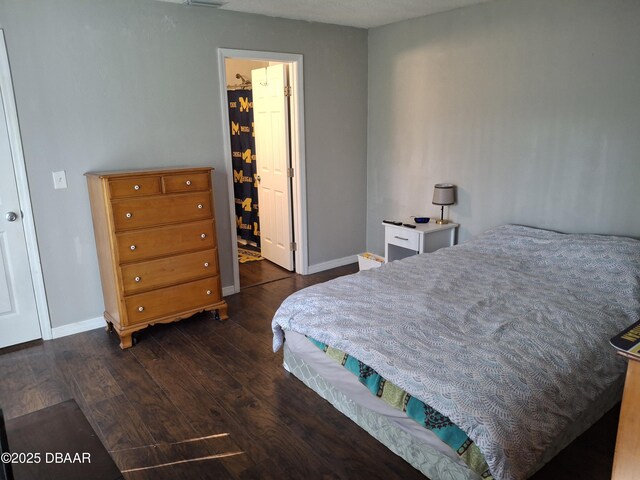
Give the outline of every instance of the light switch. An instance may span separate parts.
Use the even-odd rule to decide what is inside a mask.
[[[64,170],[61,171],[53,172],[52,173],[53,177],[54,189],[66,189],[67,187],[67,183],[66,174]]]

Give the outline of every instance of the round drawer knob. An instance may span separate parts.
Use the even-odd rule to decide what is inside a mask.
[[[141,312],[145,311],[144,310],[144,308],[145,307],[142,306],[138,307],[138,311]]]
[[[212,291],[211,290],[207,290],[206,293],[207,295],[211,295]]]
[[[189,180],[188,180],[185,182],[187,186],[190,186],[192,182]]]
[[[140,185],[134,185],[134,190],[140,190]]]
[[[132,218],[132,213],[128,212],[127,214],[126,212],[126,218]]]
[[[197,207],[198,209],[202,209],[203,207],[203,205],[202,204],[198,204]]]
[[[137,276],[134,278],[135,282],[139,282],[141,281],[141,277]]]
[[[209,267],[209,262],[205,262],[204,265],[205,268]]]
[[[135,245],[131,245],[130,248],[132,251],[136,250],[136,246]]]
[[[203,239],[207,238],[206,237],[206,234],[204,233],[203,233],[199,236]]]

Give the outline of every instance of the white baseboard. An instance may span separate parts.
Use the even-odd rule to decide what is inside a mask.
[[[334,268],[358,262],[357,254],[349,256],[312,265],[309,265],[308,274],[312,274],[317,273]]]
[[[103,316],[94,318],[74,323],[52,328],[52,338],[58,338],[95,329],[99,328],[103,328],[107,325]]]
[[[235,294],[236,293],[237,293],[234,285],[228,285],[230,286],[226,286],[222,287],[222,295],[223,297]]]
[[[313,265],[309,265],[308,269],[306,274],[312,274],[317,273],[350,264],[358,262],[358,258],[356,254],[349,256],[320,263]],[[222,287],[222,293],[223,297],[231,295],[238,293],[233,285],[230,285]]]
[[[106,328],[106,322],[103,316],[98,317],[78,322],[55,327],[51,329],[53,339],[75,334],[99,328]],[[222,288],[223,296],[227,296],[236,293],[233,285],[227,286]]]
[[[58,338],[99,328],[103,328],[107,325],[103,316],[85,320],[52,328],[52,338]],[[318,273],[323,271],[358,262],[357,255],[353,255],[309,266],[308,274]],[[222,292],[223,296],[228,296],[237,293],[233,284],[222,288]]]

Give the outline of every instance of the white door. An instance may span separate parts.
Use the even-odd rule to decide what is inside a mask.
[[[294,269],[292,237],[292,221],[291,182],[288,173],[290,163],[288,102],[285,94],[286,78],[286,65],[280,64],[252,71],[252,81],[256,154],[256,164],[258,188],[259,219],[262,257],[290,271]]]
[[[5,96],[0,94],[0,156],[0,348],[41,338],[41,333],[29,263],[16,182],[14,172],[12,153],[9,142],[5,105],[1,102]]]

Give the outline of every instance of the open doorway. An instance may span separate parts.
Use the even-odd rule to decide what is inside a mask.
[[[230,126],[231,163],[233,171],[233,179],[240,290],[290,276],[295,268],[290,244],[294,242],[292,228],[292,202],[290,180],[286,171],[290,169],[289,142],[290,134],[288,108],[288,99],[285,95],[284,86],[288,84],[288,64],[280,62],[227,58],[225,64],[227,83],[227,104]],[[279,88],[273,100],[269,91],[263,91],[270,85]],[[274,170],[282,172],[281,179],[272,179]],[[280,188],[272,188],[280,180]]]
[[[305,273],[308,267],[306,256],[306,217],[305,213],[303,128],[301,79],[302,71],[302,58],[298,55],[220,49],[221,84],[223,88],[223,127],[226,146],[230,209],[232,221],[232,244],[234,252],[234,291],[286,277],[295,273]]]

